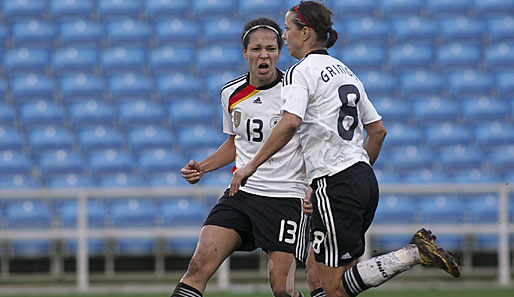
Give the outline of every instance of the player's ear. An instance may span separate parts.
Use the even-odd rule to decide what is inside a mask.
[[[244,48],[242,48],[243,58],[244,56],[245,60],[248,60],[247,50]]]

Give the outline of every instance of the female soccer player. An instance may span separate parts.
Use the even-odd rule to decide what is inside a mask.
[[[270,285],[274,296],[304,296],[294,290],[295,254],[299,257],[305,253],[305,248],[296,250],[296,243],[301,240],[305,232],[301,204],[307,190],[307,183],[303,159],[299,143],[299,136],[294,136],[292,141],[267,162],[249,179],[246,188],[230,198],[227,190],[210,212],[200,233],[196,250],[191,260],[187,271],[171,296],[201,297],[208,281],[224,260],[235,251],[251,251],[260,247],[268,253],[268,268]],[[280,118],[282,72],[276,68],[283,43],[280,26],[270,19],[260,18],[247,23],[241,37],[244,58],[248,61],[248,73],[226,84],[221,91],[221,100],[223,111],[223,131],[229,135],[227,140],[211,155],[201,162],[191,160],[181,171],[185,179],[192,184],[198,182],[204,174],[222,167],[235,161],[236,168],[244,166],[258,150]]]
[[[386,131],[381,119],[367,96],[362,83],[350,69],[339,60],[330,56],[326,50],[337,41],[337,32],[332,28],[331,11],[321,4],[313,1],[303,1],[288,11],[285,17],[286,28],[283,35],[291,55],[301,60],[285,72],[283,80],[282,98],[285,102],[282,108],[282,117],[264,144],[249,163],[235,172],[230,187],[230,194],[234,195],[259,166],[264,163],[299,133],[309,181],[313,190],[312,200],[313,210],[311,221],[314,238],[311,246],[322,287],[327,296],[354,296],[371,287],[375,287],[417,264],[439,267],[455,277],[460,276],[459,266],[455,258],[437,245],[431,232],[423,229],[415,233],[409,245],[399,250],[356,264],[356,260],[364,253],[364,239],[377,207],[379,192],[378,185],[371,165],[378,156]]]

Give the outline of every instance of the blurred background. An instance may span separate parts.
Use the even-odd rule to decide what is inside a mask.
[[[191,159],[200,161],[214,151],[227,137],[222,134],[219,92],[222,85],[248,71],[242,56],[240,38],[243,25],[252,18],[267,16],[283,25],[283,14],[298,1],[252,0],[2,0],[0,8],[0,222],[0,287],[50,279],[55,284],[75,284],[82,290],[106,281],[141,280],[169,283],[184,272],[195,245],[197,233],[207,213],[230,181],[230,166],[205,176],[198,185],[191,186],[181,179],[179,169]],[[382,190],[381,202],[368,241],[370,255],[402,247],[421,225],[432,227],[442,245],[463,257],[467,274],[482,280],[511,284],[514,223],[514,195],[510,185],[514,180],[514,2],[510,0],[329,0],[324,4],[332,10],[339,39],[329,52],[350,67],[363,82],[369,97],[382,116],[389,133],[375,168]],[[266,278],[264,253],[236,254],[217,281],[221,287],[246,274],[232,271],[249,271],[248,280]],[[284,46],[279,66],[283,71],[296,62]],[[87,230],[77,231],[77,217],[87,204]],[[414,275],[421,278],[431,275],[429,270],[419,269]]]

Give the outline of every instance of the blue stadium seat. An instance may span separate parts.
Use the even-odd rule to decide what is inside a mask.
[[[456,145],[467,146],[471,144],[473,139],[472,129],[467,126],[449,122],[449,123],[432,124],[427,126],[425,132],[426,141],[429,147],[435,149],[443,147],[452,145]]]
[[[148,180],[151,187],[175,187],[179,188],[184,187],[190,187],[191,185],[184,179],[182,177],[179,171],[172,171],[170,172],[158,172],[149,174]],[[186,164],[182,164],[183,167]]]
[[[9,22],[18,21],[22,21],[30,19],[43,19],[45,15],[46,9],[46,5],[44,0],[29,0],[25,1],[17,0],[6,0],[1,2],[3,3],[2,7],[3,15],[4,20]]]
[[[190,12],[190,1],[184,0],[172,0],[174,1],[166,0],[148,0],[144,1],[145,7],[145,15],[147,19],[151,21],[158,20],[168,19],[174,17],[182,17],[187,16]]]
[[[493,168],[496,173],[501,176],[507,176],[513,172],[514,172],[514,146],[513,144],[505,146],[500,146],[493,149],[491,153],[488,154],[488,161],[491,162]]]
[[[381,70],[383,65],[386,60],[386,52],[383,46],[375,45],[359,44],[354,45],[350,45],[342,48],[340,55],[343,62],[355,72],[359,73],[362,71],[372,70],[379,71]]]
[[[382,72],[370,71],[370,72],[359,74],[358,76],[365,86],[367,94],[371,98],[382,96],[391,96],[395,94],[398,83],[396,77],[386,72]]]
[[[494,81],[493,77],[489,74],[485,72],[481,72],[471,69],[448,75],[448,79],[449,91],[452,95],[456,96],[473,95],[475,96],[480,95],[490,95],[493,89],[494,85]]]
[[[242,22],[231,19],[223,18],[224,19],[205,21],[202,26],[203,38],[204,44],[209,46],[216,45],[227,47],[239,48],[239,53],[241,56],[241,43],[240,39],[241,35],[241,29],[244,25]]]
[[[14,229],[41,229],[50,228],[52,225],[52,214],[49,206],[44,202],[37,200],[19,200],[15,201],[7,201],[5,207],[5,213],[7,221],[7,228]]]
[[[56,209],[57,215],[59,219],[59,226],[62,228],[77,228],[78,211],[78,207],[77,200],[67,200],[58,204]],[[107,208],[105,204],[99,200],[88,199],[87,204],[87,219],[88,228],[100,228],[105,227],[108,215]]]
[[[166,200],[161,203],[159,208],[163,226],[201,226],[208,213],[208,210],[205,205],[191,198],[184,198],[180,199],[177,198]]]
[[[508,115],[508,108],[504,102],[498,99],[487,96],[483,96],[481,97],[464,100],[462,103],[462,114],[464,117],[465,121],[471,124],[475,124],[479,122],[487,122],[497,120],[507,119]]]
[[[79,99],[92,98],[101,98],[103,94],[104,90],[104,81],[98,76],[92,74],[82,73],[76,73],[78,74],[68,75],[61,78],[60,85],[61,95],[64,101],[69,103],[75,101]]]
[[[109,85],[110,93],[111,97],[117,101],[121,101],[133,98],[139,98],[148,97],[151,95],[152,87],[152,82],[150,78],[146,76],[140,74],[134,73],[127,73],[116,75],[111,77],[109,81]],[[145,103],[138,103],[137,106],[141,106]],[[145,109],[142,109],[141,112],[145,112]],[[139,100],[136,102],[145,102],[140,100]]]
[[[113,125],[114,120],[115,116],[115,112],[114,107],[110,104],[104,101],[96,100],[86,100],[72,103],[69,107],[69,113],[72,124],[76,129],[79,129],[92,126],[103,126],[101,125],[109,126]]]
[[[432,46],[426,45],[417,44],[413,44],[407,43],[408,44],[399,45],[395,46],[390,49],[390,57],[389,61],[392,71],[408,71],[425,69],[431,66],[433,62],[433,50]]]
[[[4,71],[7,75],[12,76],[26,72],[40,73],[44,73],[48,68],[49,59],[49,55],[48,51],[40,49],[31,49],[23,47],[18,48],[10,50],[4,56]]]
[[[496,75],[496,87],[499,94],[506,97],[514,95],[514,73],[511,69],[509,72],[500,73]]]
[[[61,48],[55,51],[52,58],[52,67],[55,74],[60,75],[71,73],[84,72],[89,73],[93,73],[97,66],[98,56],[98,52],[93,49],[70,47],[65,48]]]
[[[502,71],[508,71],[514,67],[514,42],[509,44],[507,43],[502,43],[491,45],[485,49],[485,65],[489,71],[497,72]],[[513,24],[514,27],[514,21]]]
[[[132,172],[135,163],[131,155],[124,151],[118,150],[109,149],[104,151],[94,152],[89,159],[89,168],[93,176],[97,176],[116,173],[128,173]]]
[[[419,203],[421,214],[422,222],[427,223],[443,224],[446,223],[463,223],[465,219],[467,209],[466,208],[466,204],[463,200],[456,196],[450,195],[430,195],[426,196],[422,196]]]
[[[207,19],[217,19],[225,17],[226,18],[233,18],[237,11],[238,5],[235,0],[194,0],[192,3],[192,16],[197,20],[201,21]]]
[[[487,21],[487,27],[488,37],[489,41],[493,43],[506,42],[514,42],[514,18],[512,15],[508,15],[502,18],[493,18]]]
[[[159,46],[167,45],[172,46],[186,46],[192,48],[196,47],[199,36],[199,31],[198,24],[189,20],[185,19],[177,18],[171,19],[173,20],[162,21],[155,24],[155,29],[156,41]]]
[[[213,146],[219,145],[226,140],[225,138],[219,129],[216,129],[211,126],[203,125],[195,125],[197,126],[186,127],[178,132],[178,137],[180,148],[183,150],[188,150],[194,148]]]
[[[149,199],[139,198],[137,199],[126,199],[116,200],[111,203],[110,210],[112,218],[112,223],[113,227],[149,227],[156,226],[158,212],[156,203]]]
[[[29,46],[32,48],[41,48],[52,49],[56,38],[56,31],[54,25],[46,21],[34,20],[29,21],[16,23],[12,25],[12,36],[14,47]]]
[[[465,16],[461,16],[457,17],[453,17],[446,19],[442,19],[440,22],[440,38],[443,43],[464,42],[474,43],[480,45],[483,39],[485,27],[482,21],[475,19],[469,18]],[[466,2],[470,1],[464,0]]]
[[[239,7],[239,11],[242,19],[249,20],[261,17],[267,17],[279,22],[283,18],[282,5],[280,1],[266,0],[256,0],[254,1],[244,1],[240,2]]]
[[[468,201],[470,222],[473,223],[483,224],[486,223],[498,223],[498,198],[494,195],[490,194],[490,195],[481,194],[483,195],[474,195],[470,197],[465,197]]]
[[[132,48],[120,47],[111,48],[105,49],[102,53],[100,58],[102,70],[104,74],[123,73],[132,71],[135,72],[141,72],[145,65],[146,60],[145,53],[144,49]]]
[[[514,2],[507,0],[475,0],[474,10],[476,14],[485,17],[494,17],[503,16],[510,13],[511,16],[514,11]]]
[[[150,53],[148,61],[149,68],[154,75],[162,74],[167,73],[178,71],[183,72],[188,72],[192,70],[191,67],[193,64],[195,52],[191,48],[185,47],[179,47],[166,46],[158,48],[154,48]]]
[[[198,162],[199,162],[205,159],[209,156],[213,154],[218,149],[220,145],[217,146],[207,147],[205,147],[188,150],[189,151],[185,152],[187,158],[184,160],[194,160]]]
[[[23,152],[19,151],[13,151],[8,150],[4,151],[0,151],[0,175],[7,176],[11,176],[14,174],[21,174],[30,175],[32,168],[32,164],[30,160]]]
[[[378,7],[376,1],[372,0],[350,0],[342,2],[335,0],[333,11],[336,17],[338,17],[343,20],[349,17],[362,17],[366,16],[369,17],[373,17]],[[289,1],[293,3],[287,9],[291,8],[294,5],[298,4],[298,1]],[[341,30],[337,32],[342,32]]]
[[[10,256],[18,258],[31,258],[46,257],[50,255],[50,240],[46,239],[16,239],[11,241],[10,246]]]
[[[382,252],[389,252],[392,250],[396,250],[409,244],[411,238],[409,235],[391,234],[378,234],[373,237],[373,244],[374,242],[373,249],[375,253],[375,251]]]
[[[119,120],[123,127],[127,128],[137,126],[147,125],[151,124],[154,125],[158,125],[162,123],[163,117],[163,113],[160,107],[160,105],[154,102],[145,100],[134,100],[136,101],[125,102],[119,105]],[[153,133],[150,130],[149,133]]]
[[[65,110],[61,105],[55,102],[51,101],[41,100],[36,101],[24,103],[20,108],[20,117],[21,121],[26,129],[29,129],[33,127],[38,127],[47,125],[62,126],[64,121]]]
[[[151,29],[150,25],[144,22],[139,21],[132,19],[124,19],[126,20],[114,21],[107,24],[107,40],[111,46],[121,46],[146,47],[151,39]]]
[[[428,0],[427,3],[427,10],[430,15],[434,17],[448,17],[465,16],[471,11],[472,7],[472,1],[464,0]]]
[[[28,142],[33,153],[34,157],[38,158],[43,153],[52,150],[58,150],[62,149],[71,151],[73,146],[73,135],[66,129],[59,126],[48,126],[46,127],[41,127],[35,128],[28,132]]]
[[[160,100],[165,101],[170,101],[180,99],[187,97],[191,97],[198,98],[201,90],[201,85],[200,80],[196,77],[186,73],[181,73],[179,72],[172,75],[161,76],[157,78],[157,87]]]
[[[9,37],[7,28],[6,27],[4,24],[0,24],[0,49],[4,49]]]
[[[401,175],[407,175],[414,170],[421,170],[425,169],[432,170],[434,166],[433,162],[434,158],[434,155],[431,150],[425,149],[412,145],[410,146],[400,147],[391,153],[388,157],[388,163],[385,168],[391,167]]]
[[[392,25],[394,29],[394,37],[397,43],[408,43],[428,45],[433,45],[435,42],[436,36],[439,30],[437,22],[432,19],[428,18],[422,18],[417,15],[407,18],[396,18],[392,20]]]
[[[420,126],[423,126],[435,123],[452,122],[456,122],[458,119],[461,111],[461,107],[459,102],[455,101],[443,100],[442,97],[435,96],[433,97],[422,97],[416,100],[413,104],[413,115],[416,120]]]
[[[47,183],[47,186],[52,189],[67,188],[87,188],[95,186],[92,178],[86,175],[74,174],[65,174],[63,175],[57,175],[50,177]]]
[[[442,76],[438,73],[427,70],[421,70],[414,72],[409,72],[405,73],[400,76],[400,86],[402,95],[408,98],[414,96],[438,96],[443,94],[444,88],[444,81]]]
[[[51,0],[49,8],[49,14],[54,21],[58,21],[80,19],[91,19],[93,12],[93,7],[94,3],[90,0],[69,0],[65,1],[59,0]]]
[[[100,48],[102,44],[104,35],[104,31],[102,25],[96,22],[85,20],[79,20],[75,21],[71,21],[60,23],[60,40],[63,47],[70,46],[85,47],[96,48]]]
[[[78,133],[78,138],[80,146],[83,151],[87,153],[95,150],[110,149],[121,149],[123,145],[123,135],[118,130],[108,126],[98,126],[96,127],[88,127],[84,129]]]
[[[373,222],[376,224],[411,224],[415,222],[418,217],[418,206],[416,200],[415,200],[408,196],[389,195],[385,195],[379,199],[379,203],[377,208]]]
[[[424,1],[420,0],[409,1],[401,0],[381,0],[379,5],[382,13],[386,18],[395,18],[405,16],[420,15],[425,5]]]
[[[219,102],[220,98],[221,90],[224,85],[238,77],[242,75],[231,71],[226,71],[221,73],[214,73],[210,74],[205,77],[205,82],[207,95],[207,99],[211,102]],[[195,101],[198,100],[193,97],[192,99],[186,99]]]
[[[388,97],[380,97],[376,98],[372,98],[373,105],[374,105],[377,111],[383,118],[383,120],[386,124],[386,126],[396,123],[406,124],[409,122],[411,115],[411,107],[409,101],[401,101],[396,98]]]
[[[188,99],[181,101],[173,102],[169,104],[168,109],[169,123],[171,127],[175,130],[179,130],[183,127],[198,124],[212,124],[215,122],[216,114],[216,108],[222,108],[217,105],[207,104],[198,100]],[[217,99],[216,97],[211,99]]]
[[[233,71],[234,69],[238,69],[241,63],[242,57],[241,49],[236,47],[228,47],[215,46],[203,48],[198,51],[196,63],[196,71],[204,75],[206,74],[217,73],[221,71]]]
[[[172,148],[175,143],[174,139],[174,135],[163,126],[157,126],[150,125],[146,126],[141,126],[128,131],[128,142],[132,151],[135,153],[139,153],[141,150],[148,149],[153,149],[160,148],[165,149]]]
[[[6,150],[10,150],[23,151],[23,138],[22,134],[12,127],[6,126],[0,126],[0,151]],[[2,104],[0,104],[0,110],[2,110]]]
[[[39,157],[38,164],[43,180],[48,180],[51,176],[59,174],[79,174],[83,173],[84,169],[84,162],[81,154],[73,151],[59,150],[44,153]]]
[[[479,125],[475,128],[475,138],[478,145],[483,149],[487,149],[496,145],[510,144],[514,143],[514,128],[512,125],[500,122],[491,122],[491,123]]]
[[[413,170],[409,172],[404,178],[404,182],[414,184],[445,184],[450,182],[449,176],[443,171],[435,170],[423,169],[418,170]]]
[[[89,238],[88,241],[88,256],[95,255],[104,255],[107,249],[105,239],[101,238]],[[63,246],[61,250],[65,256],[75,256],[77,253],[78,245],[76,239],[67,239],[63,242]]]
[[[498,245],[499,239],[497,234],[477,234],[473,236],[473,244],[471,247],[473,250],[483,252],[493,252],[493,253],[498,251]]]
[[[22,102],[18,100],[24,100],[32,98],[45,98],[52,99],[54,95],[55,90],[55,86],[54,82],[52,78],[44,75],[40,75],[31,73],[26,75],[17,76],[12,80],[11,85],[11,93],[15,102]]]
[[[20,174],[15,174],[13,175],[4,176],[0,178],[0,189],[36,189],[40,187],[40,182],[30,175]]]
[[[118,19],[129,18],[137,19],[142,11],[143,11],[142,6],[140,1],[136,0],[103,0],[97,2],[97,12],[102,21],[106,21]]]
[[[484,161],[483,152],[475,148],[468,145],[457,145],[451,146],[451,145],[441,149],[437,159],[440,163],[441,167],[443,171],[450,174],[468,169],[471,170],[478,167],[481,167]]]
[[[105,188],[127,188],[140,187],[144,187],[146,184],[143,178],[139,175],[130,174],[124,173],[116,173],[112,174],[106,174],[101,176],[98,183],[100,187]]]
[[[2,98],[5,98],[7,92],[7,88],[5,80],[0,78],[0,96],[2,96]],[[5,102],[0,101],[0,105],[1,104]],[[2,117],[3,115],[0,115],[0,118]],[[3,114],[6,115],[7,115],[7,113]],[[2,120],[0,119],[0,123]],[[13,123],[11,122],[11,124],[15,124]]]
[[[353,44],[362,42],[363,43],[376,44],[380,45],[387,44],[390,37],[391,29],[390,23],[385,21],[374,18],[368,17],[364,17],[366,18],[349,20],[344,22],[342,27],[345,30],[338,30],[338,32],[344,32],[344,38],[349,42]]]
[[[478,68],[478,65],[481,59],[481,47],[478,45],[468,45],[460,43],[452,43],[450,44],[444,45],[438,48],[437,53],[437,65],[439,69],[443,72],[453,71],[458,70],[469,68]]]
[[[490,172],[487,172],[477,165],[474,169],[468,169],[460,170],[452,174],[452,182],[455,183],[473,184],[480,183],[495,183],[500,182],[498,178]]]
[[[161,148],[157,149],[151,149],[142,151],[139,155],[139,159],[138,161],[140,170],[143,174],[148,175],[155,172],[166,172],[172,170],[179,171],[184,165],[186,161],[182,155],[179,151],[174,151],[170,149],[164,149]]]
[[[222,187],[228,187],[231,181],[233,175],[232,174],[230,170],[224,170],[227,169],[234,167],[230,165],[227,166],[219,169],[211,174],[204,176],[200,182],[201,186]]]
[[[156,244],[154,238],[118,238],[115,243],[115,250],[116,254],[126,256],[134,256],[151,255],[156,252]]]
[[[388,184],[394,184],[403,183],[403,179],[397,172],[390,170],[385,170],[383,169],[384,167],[383,163],[386,161],[382,157],[377,160],[373,166],[376,177],[379,183],[379,185]]]
[[[422,131],[416,127],[398,123],[391,126],[388,130],[388,136],[387,134],[388,141],[383,144],[388,147],[393,147],[411,145],[419,145],[422,141]]]

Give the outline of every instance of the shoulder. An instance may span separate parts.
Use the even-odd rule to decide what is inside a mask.
[[[305,57],[289,68],[288,68],[284,74],[283,79],[283,86],[286,86],[292,84],[294,76],[295,73],[304,72],[306,72],[309,67],[309,58]]]
[[[240,86],[245,84],[246,82],[247,84],[247,74],[244,74],[228,82],[222,87],[220,92],[221,94],[228,93],[229,96],[235,90],[239,88]]]

